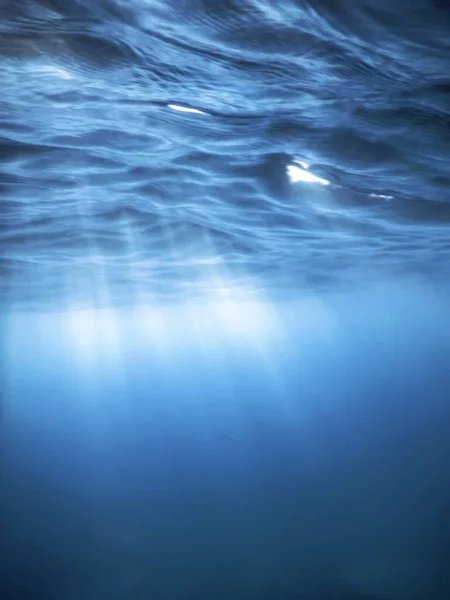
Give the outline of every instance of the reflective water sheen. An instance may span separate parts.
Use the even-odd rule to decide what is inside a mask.
[[[47,307],[98,302],[128,303],[213,295],[224,279],[243,295],[257,291],[284,298],[306,288],[322,289],[406,274],[433,278],[446,276],[450,261],[449,225],[450,221],[449,175],[450,139],[449,92],[450,12],[445,2],[414,0],[406,2],[331,0],[132,0],[27,0],[0,5],[0,100],[1,300],[7,304]]]

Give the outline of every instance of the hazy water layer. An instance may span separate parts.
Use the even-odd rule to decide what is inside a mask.
[[[229,286],[244,293],[257,290],[284,295],[305,287],[329,286],[402,273],[442,276],[450,264],[450,172],[450,14],[444,1],[267,0],[40,0],[0,4],[0,244],[1,301],[45,305],[106,298],[115,302],[204,294]]]
[[[242,303],[237,307],[197,305],[157,310],[149,308],[51,313],[17,312],[0,320],[3,331],[0,430],[0,587],[4,600],[449,600],[450,476],[448,465],[450,446],[449,298],[429,288],[405,284],[393,286],[284,304]]]

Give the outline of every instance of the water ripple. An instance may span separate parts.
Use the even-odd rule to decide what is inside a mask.
[[[0,105],[0,240],[1,302],[39,306],[94,301],[105,297],[116,303],[177,298],[214,292],[214,287],[286,296],[304,289],[351,285],[362,280],[403,274],[444,278],[450,263],[450,101],[449,42],[450,14],[443,3],[421,0],[406,3],[360,2],[357,7],[349,0],[285,0],[275,3],[265,0],[183,0],[86,1],[82,0],[29,0],[0,6],[0,75],[3,90]]]

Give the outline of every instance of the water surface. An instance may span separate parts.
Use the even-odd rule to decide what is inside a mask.
[[[215,294],[225,279],[246,296],[255,288],[281,298],[305,289],[332,288],[408,273],[441,278],[449,266],[449,92],[450,14],[445,3],[419,0],[405,2],[332,0],[220,0],[96,0],[29,0],[4,4],[0,9],[0,41],[2,97],[0,106],[2,301],[28,305],[63,306],[66,298],[84,304],[107,297],[115,304]]]

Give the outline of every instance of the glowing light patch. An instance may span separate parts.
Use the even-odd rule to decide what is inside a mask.
[[[59,77],[59,78],[69,80],[73,79],[72,75],[71,75],[66,71],[60,68],[53,66],[49,65],[45,65],[38,68],[39,73],[40,72],[52,74]]]
[[[98,324],[95,312],[89,311],[72,311],[66,315],[68,332],[71,343],[78,355],[84,358],[86,362],[91,361],[96,353],[97,336],[98,334],[97,328]]]
[[[268,334],[273,326],[273,316],[270,310],[270,306],[262,302],[254,301],[241,301],[225,300],[212,305],[213,313],[218,321],[227,330],[236,336],[247,338],[256,343],[261,335]]]
[[[208,114],[200,110],[183,106],[171,104],[167,106],[173,110],[176,110],[182,112],[200,114]]]
[[[65,316],[67,331],[73,347],[79,359],[88,366],[93,366],[98,358],[99,353],[111,355],[117,351],[119,343],[118,334],[118,324],[116,315],[112,309],[91,309],[84,310],[76,310],[68,312]]]
[[[289,165],[287,168],[287,172],[288,176],[293,183],[299,182],[299,181],[311,183],[317,183],[323,185],[330,185],[329,181],[322,178],[318,177],[306,170],[298,166],[294,165]]]
[[[227,338],[231,334],[234,339],[245,340],[251,343],[258,343],[262,337],[268,336],[275,326],[274,314],[271,305],[263,300],[257,290],[237,290],[218,277],[211,280],[211,296],[205,299],[204,303],[193,308],[192,313],[197,313],[198,320],[203,322],[205,331],[221,331]]]

